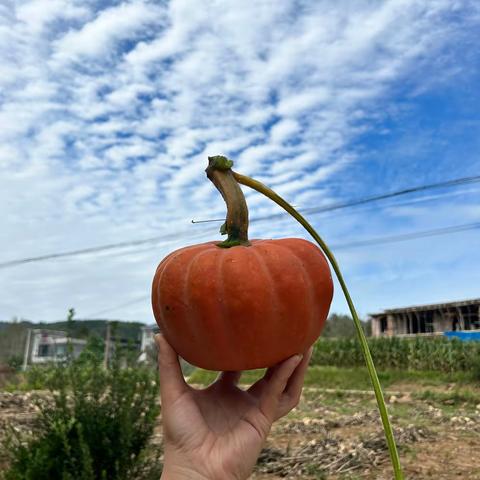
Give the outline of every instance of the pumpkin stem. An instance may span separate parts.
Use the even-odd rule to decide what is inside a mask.
[[[260,182],[249,177],[239,174],[236,172],[232,172],[234,179],[241,184],[249,187],[264,195],[276,203],[293,216],[312,236],[317,242],[324,253],[330,262],[336,274],[348,304],[356,329],[365,360],[367,368],[375,394],[385,434],[393,468],[395,480],[403,480],[403,476],[398,453],[382,390],[369,348],[365,335],[349,292],[337,262],[333,254],[323,240],[303,216],[293,207],[281,197],[268,187]]]
[[[231,168],[233,166],[233,162],[225,157],[220,155],[208,157],[209,164],[206,170],[207,177],[209,178],[221,194],[227,206],[227,215],[225,224],[222,226],[220,232],[228,235],[227,240],[217,244],[219,247],[228,248],[240,245],[247,246],[251,245],[248,239],[248,210],[244,195],[238,183],[233,176]]]

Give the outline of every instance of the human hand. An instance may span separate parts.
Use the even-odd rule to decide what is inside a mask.
[[[312,347],[302,356],[296,355],[268,369],[265,376],[245,391],[236,386],[242,372],[223,372],[213,384],[202,390],[193,389],[185,382],[176,353],[160,333],[155,339],[159,350],[159,367],[165,454],[163,480],[191,479],[214,480],[243,480],[249,477],[264,444],[273,422],[285,415],[298,404],[308,363],[312,352]]]

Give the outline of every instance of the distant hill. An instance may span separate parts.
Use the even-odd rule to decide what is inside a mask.
[[[96,335],[105,338],[106,334],[107,324],[109,322],[116,325],[117,335],[124,340],[137,341],[140,337],[141,328],[146,324],[136,322],[107,319],[91,319],[87,320],[77,319],[73,319],[71,326],[72,330],[71,335],[77,338],[86,338],[92,335]],[[334,313],[329,316],[321,336],[330,337],[352,337],[356,336],[355,328],[351,317],[347,315],[339,315]],[[21,329],[40,328],[66,331],[68,327],[67,320],[48,323],[44,322],[23,321],[11,322],[0,321],[0,331],[4,330],[14,325]],[[362,322],[367,335],[370,333],[369,322]]]
[[[349,315],[339,315],[334,313],[329,316],[325,325],[324,329],[322,333],[322,337],[348,338],[352,337],[356,337],[357,333],[352,319]],[[367,336],[371,335],[371,327],[370,322],[361,321],[362,325]]]
[[[71,336],[79,338],[86,338],[92,335],[97,335],[105,338],[107,327],[107,323],[114,324],[119,337],[129,340],[135,341],[139,339],[140,335],[141,329],[145,324],[137,322],[107,319],[96,319],[90,320],[74,319],[71,323]],[[23,321],[11,322],[0,321],[0,330],[4,330],[14,325],[21,328],[28,329],[30,328],[60,330],[66,331],[68,327],[67,321],[48,322],[35,322]]]

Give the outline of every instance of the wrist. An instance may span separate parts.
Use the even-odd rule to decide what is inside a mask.
[[[165,463],[164,466],[161,477],[161,480],[211,480],[206,476],[191,468],[179,465]]]

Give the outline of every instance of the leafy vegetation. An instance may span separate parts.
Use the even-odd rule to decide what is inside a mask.
[[[12,429],[3,446],[9,465],[0,475],[3,480],[36,480],[59,479],[65,480],[144,479],[159,479],[161,470],[158,453],[149,452],[147,448],[159,410],[158,403],[158,382],[154,371],[150,368],[136,366],[131,368],[121,350],[117,348],[109,369],[102,368],[103,348],[98,339],[93,339],[78,359],[64,365],[31,370],[28,382],[38,387],[48,388],[51,393],[51,401],[38,402],[39,415],[30,435],[20,434]]]
[[[426,390],[414,394],[414,397],[418,399],[428,401],[453,405],[468,404],[475,406],[480,404],[480,393],[469,390],[456,388],[452,391],[444,392],[438,392],[431,390]]]
[[[412,339],[390,338],[369,339],[369,345],[383,386],[387,387],[397,382],[419,382],[426,386],[440,385],[447,382],[468,383],[477,381],[480,377],[480,342],[464,342],[440,338],[431,339],[421,338]],[[371,384],[360,347],[356,338],[322,338],[315,345],[310,367],[306,375],[305,384],[322,388],[371,389]],[[216,373],[199,369],[195,369],[188,380],[192,383],[209,384],[216,378]],[[241,383],[251,384],[263,375],[264,369],[243,372]]]
[[[310,366],[306,373],[305,380],[305,386],[327,389],[363,390],[371,391],[371,383],[365,366],[359,367],[343,368],[327,366]],[[379,378],[383,387],[393,389],[402,384],[414,384],[419,387],[431,388],[451,383],[461,385],[469,385],[475,382],[474,378],[466,372],[458,372],[448,373],[433,371],[383,370],[378,372]],[[190,384],[207,385],[215,380],[218,373],[200,369],[196,369],[190,376],[188,380]],[[239,383],[246,384],[251,384],[263,376],[265,370],[244,371]]]
[[[352,319],[349,315],[341,315],[333,313],[329,316],[322,332],[322,338],[356,338],[357,333]],[[362,322],[362,325],[367,336],[371,334],[371,321]]]
[[[463,342],[457,339],[437,338],[419,338],[407,339],[395,337],[389,338],[370,338],[368,341],[371,352],[376,365],[379,370],[394,369],[428,371],[455,372],[459,371],[477,373],[480,354],[480,342]],[[331,339],[322,337],[316,344],[312,358],[312,365],[325,365],[341,367],[359,367],[364,365],[364,358],[358,341],[354,338]]]

